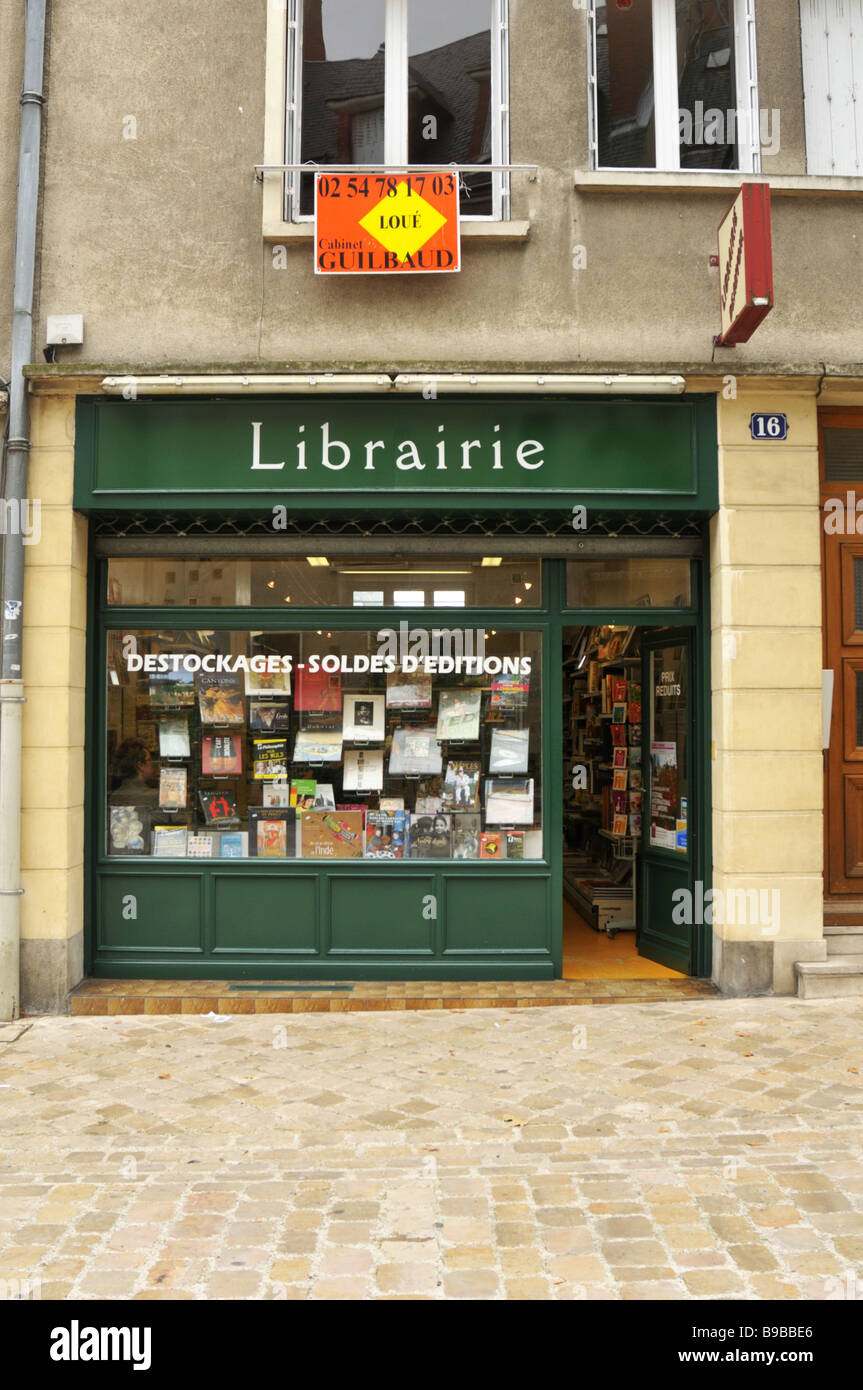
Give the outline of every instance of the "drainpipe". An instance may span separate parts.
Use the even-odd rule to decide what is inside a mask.
[[[6,532],[3,559],[3,638],[0,659],[0,708],[3,712],[0,745],[0,1022],[18,1017],[20,996],[20,920],[21,914],[20,857],[22,708],[23,701],[22,652],[24,556],[23,537],[29,447],[29,403],[23,369],[32,357],[32,318],[34,286],[47,0],[26,0],[24,66],[21,103],[12,325],[5,505]]]

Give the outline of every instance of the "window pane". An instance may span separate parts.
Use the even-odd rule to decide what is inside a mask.
[[[409,0],[409,160],[416,164],[483,164],[492,162],[491,0],[439,0],[432,6],[425,0]],[[488,215],[493,212],[492,173],[466,175],[460,204],[463,215]]]
[[[357,631],[117,630],[107,634],[107,764],[105,849],[111,856],[159,858],[452,859],[541,859],[541,634],[534,632],[394,626]]]
[[[858,671],[856,674],[856,746],[858,749],[863,747],[863,672]]]
[[[617,558],[613,559],[589,559],[567,562],[567,605],[574,607],[604,606],[609,607],[688,607],[691,602],[690,563],[688,559]]]
[[[332,164],[383,162],[385,0],[367,0],[362,5],[353,0],[303,0],[303,21],[301,139],[301,160]],[[311,176],[301,177],[301,211],[306,214],[313,212],[313,182]]]
[[[826,427],[823,433],[823,442],[825,477],[826,481],[857,481],[863,479],[863,429],[833,428]]]
[[[609,4],[596,6],[596,64],[598,160],[601,167],[652,168],[656,166],[653,83],[652,16],[652,0],[634,0],[630,7],[622,8],[614,0]]]
[[[110,606],[204,607],[208,606],[307,607],[405,606],[444,606],[443,592],[451,593],[453,607],[536,607],[541,605],[541,568],[538,560],[504,560],[498,565],[484,563],[482,559],[352,559],[313,557],[293,560],[233,559],[206,560],[150,559],[110,559],[108,567],[108,602]],[[409,590],[416,594],[413,599],[395,597]]]
[[[649,794],[649,845],[687,853],[688,764],[687,731],[687,665],[685,648],[668,646],[650,653],[650,699]]]
[[[863,560],[855,557],[853,561],[854,601],[854,609],[855,615],[854,628],[855,632],[863,632]]]
[[[736,90],[734,63],[733,0],[677,0],[676,8],[680,155],[680,167],[697,169],[720,168],[738,168]]]

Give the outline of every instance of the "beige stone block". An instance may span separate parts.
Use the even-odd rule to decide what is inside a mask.
[[[82,689],[85,684],[86,662],[86,646],[85,633],[81,628],[25,626],[23,641],[23,668],[25,681],[44,687],[60,686],[64,688]]]
[[[31,417],[30,421],[31,441],[34,448],[47,448],[62,449],[74,444],[75,434],[75,397],[71,396],[36,396],[31,401]]]
[[[74,446],[70,443],[64,448],[35,447],[30,450],[28,474],[28,493],[31,498],[39,498],[43,505],[63,505],[71,507],[73,498],[74,466]]]
[[[816,449],[798,449],[785,445],[782,452],[773,452],[766,447],[762,449],[754,448],[719,449],[719,493],[721,506],[793,506],[810,507],[818,505],[818,455]]]
[[[719,627],[819,627],[822,620],[822,599],[820,566],[767,566],[763,568],[739,568],[720,566],[713,569],[710,581],[712,620]]]
[[[45,809],[23,810],[21,814],[21,860],[23,869],[64,869],[83,864],[84,817],[83,808],[79,806],[65,809]]]
[[[22,759],[22,807],[28,810],[43,809],[58,810],[79,806],[83,803],[84,781],[84,749],[47,749],[36,747],[24,749]]]
[[[714,864],[717,869],[731,874],[752,875],[774,875],[784,873],[821,873],[823,853],[823,821],[819,814],[803,812],[797,813],[732,813],[715,811],[713,818],[713,842]]]
[[[74,628],[86,629],[86,579],[82,572],[69,566],[29,565],[25,569],[24,592],[24,615],[25,627],[54,626],[61,621]]]
[[[712,699],[713,734],[717,751],[735,751],[820,752],[822,745],[822,704],[820,691],[793,690],[766,692],[748,691],[714,692]]]
[[[720,447],[741,445],[763,450],[786,452],[791,449],[804,447],[817,448],[817,409],[814,387],[810,394],[769,389],[748,390],[739,388],[736,400],[725,400],[721,394],[717,397],[717,424]],[[788,441],[753,442],[750,426],[752,412],[774,412],[787,414],[788,420]]]
[[[32,565],[69,565],[73,568],[86,573],[87,549],[87,524],[85,518],[75,513],[68,507],[43,505],[41,513],[41,537],[38,545],[27,546],[26,563]]]
[[[714,857],[713,891],[721,893],[721,907],[713,916],[714,930],[726,940],[796,941],[809,942],[823,934],[823,880],[821,874],[801,875],[766,873],[762,875],[741,875],[725,873],[718,860]]]
[[[711,676],[713,689],[770,689],[775,690],[802,689],[821,690],[822,652],[822,637],[820,628],[760,629],[716,626],[711,635]]]
[[[714,559],[719,566],[786,565],[819,565],[821,554],[821,514],[817,504],[807,507],[722,507],[717,518]]]
[[[48,687],[27,684],[26,703],[23,707],[23,744],[25,748],[82,748],[84,744],[85,712],[84,690],[80,689],[64,689],[60,686]]]
[[[821,811],[823,804],[823,758],[820,752],[747,753],[719,751],[712,764],[713,809],[731,812],[773,811]]]
[[[83,865],[70,869],[22,870],[21,884],[23,888],[21,930],[22,938],[64,940],[76,936],[83,928]]]

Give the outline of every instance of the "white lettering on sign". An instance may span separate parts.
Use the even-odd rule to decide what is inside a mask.
[[[444,425],[437,426],[440,437],[434,445],[423,445],[411,439],[400,441],[391,452],[381,439],[365,440],[353,448],[345,441],[331,437],[330,422],[321,423],[319,448],[305,437],[305,425],[297,428],[295,471],[307,471],[314,466],[339,473],[354,464],[365,472],[389,468],[396,471],[470,471],[485,466],[494,471],[506,471],[507,465],[533,472],[544,467],[544,445],[534,438],[519,441],[507,459],[500,438],[447,441]],[[252,421],[251,471],[284,470],[288,465],[287,459],[265,461],[262,439],[262,421]],[[493,435],[499,435],[500,424],[493,426]]]

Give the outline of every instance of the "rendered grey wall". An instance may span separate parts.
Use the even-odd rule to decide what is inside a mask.
[[[174,8],[159,0],[107,6],[99,0],[52,0],[40,314],[81,311],[85,317],[85,347],[61,353],[63,362],[112,366],[310,363],[314,365],[636,365],[709,362],[718,320],[717,272],[707,266],[730,195],[573,192],[573,174],[588,165],[586,15],[565,0],[511,0],[511,159],[541,165],[536,183],[515,174],[512,216],[532,222],[527,244],[465,244],[461,275],[357,279],[314,277],[310,241],[288,248],[286,269],[276,269],[261,230],[261,193],[251,167],[263,157],[265,10],[264,0],[191,0]],[[861,199],[774,197],[776,308],[750,344],[720,358],[749,368],[850,362],[860,358],[858,326],[863,308],[863,225]],[[799,31],[794,0],[758,0],[761,105],[780,110],[782,145],[764,172],[805,173]],[[587,268],[573,269],[573,246],[586,247]],[[137,121],[137,139],[123,139],[124,117]],[[18,6],[0,0],[3,15]]]

